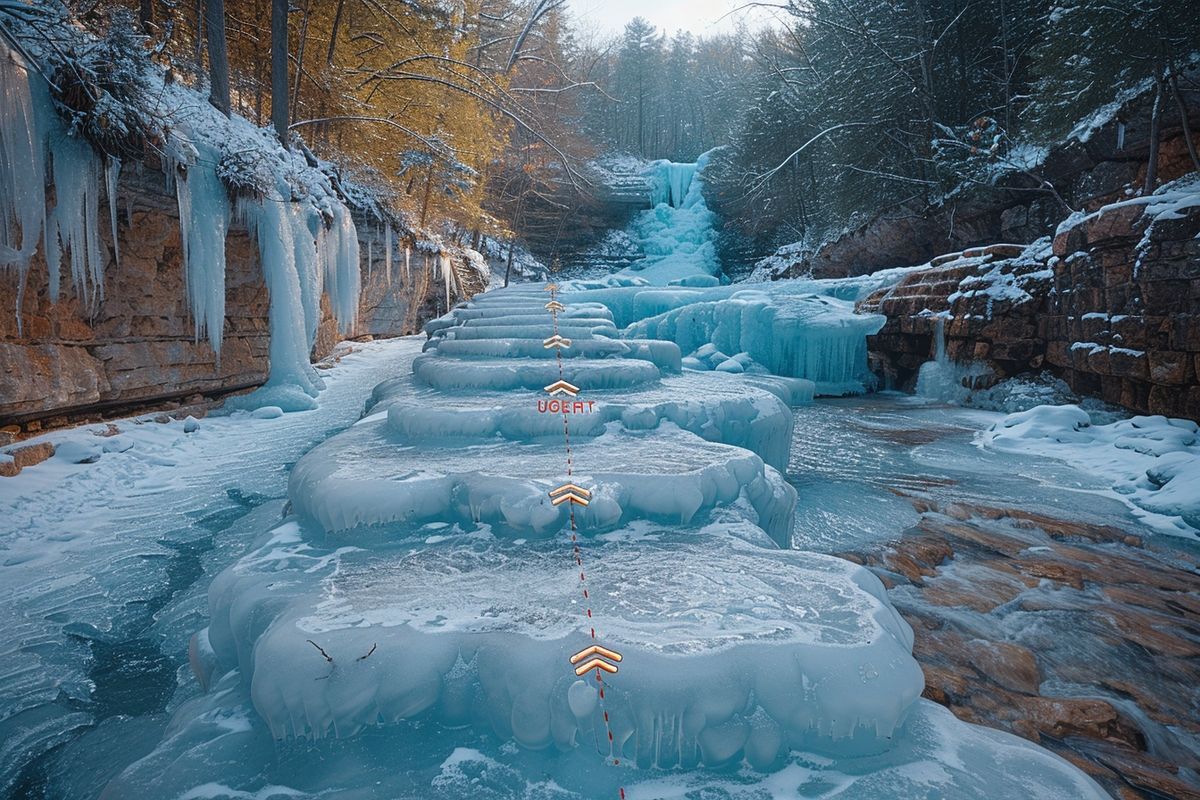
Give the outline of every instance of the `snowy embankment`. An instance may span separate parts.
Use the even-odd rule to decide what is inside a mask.
[[[1021,739],[969,726],[919,697],[924,678],[912,654],[913,635],[872,573],[847,561],[791,548],[796,492],[780,475],[792,429],[791,404],[810,399],[814,383],[806,378],[686,369],[677,341],[621,337],[622,322],[656,289],[626,274],[607,282],[567,283],[553,296],[535,284],[478,296],[429,326],[431,337],[411,373],[379,385],[363,420],[302,456],[289,476],[292,516],[266,530],[251,550],[213,581],[209,594],[210,623],[192,637],[192,668],[207,693],[179,706],[159,745],[107,785],[106,798],[213,796],[594,798],[662,798],[718,787],[733,797],[839,791],[859,797],[1101,798],[1097,786],[1067,762]],[[598,684],[570,669],[572,652],[597,642],[622,654],[619,671]],[[554,504],[549,493],[567,480],[589,493],[586,505]],[[841,317],[790,333],[798,340],[842,323]],[[705,284],[703,256],[687,274],[670,279]],[[570,401],[546,393],[559,378],[569,381]],[[724,311],[705,336],[723,341]],[[560,352],[545,342],[554,332],[571,340]],[[689,225],[660,203],[661,221]],[[803,301],[822,306],[834,294]]]
[[[1020,453],[1030,453],[1059,459],[1112,482],[1111,493],[1125,501],[1146,524],[1160,532],[1195,538],[1200,527],[1200,427],[1193,421],[1155,416],[1137,416],[1105,424],[1094,424],[1089,413],[1074,404],[1057,406],[1042,406],[1010,415],[981,434],[980,440],[985,446]]]
[[[105,736],[125,737],[124,750],[148,749],[159,736],[161,722],[109,719],[99,732],[90,729],[109,714],[131,714],[130,704],[109,707],[121,671],[137,669],[133,679],[145,695],[180,700],[197,691],[187,672],[174,673],[186,659],[189,633],[207,620],[201,574],[187,578],[192,558],[214,572],[247,547],[246,532],[279,518],[288,475],[286,465],[332,433],[355,421],[373,384],[407,370],[420,345],[414,338],[360,344],[324,374],[326,387],[315,410],[298,414],[238,413],[192,421],[157,422],[145,416],[54,432],[30,441],[55,443],[57,456],[0,483],[0,645],[0,794],[5,793],[24,766],[36,762],[54,772],[52,764],[37,761],[58,744],[68,743],[62,758],[94,765],[95,774],[103,777],[122,764],[120,753],[104,764]],[[106,665],[103,653],[125,649],[131,664]],[[128,642],[142,642],[146,651],[138,659]],[[59,796],[88,796],[77,788]],[[253,512],[260,503],[267,517]]]

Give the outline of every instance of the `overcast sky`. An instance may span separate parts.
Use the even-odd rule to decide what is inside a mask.
[[[738,19],[746,19],[753,28],[770,21],[770,15],[763,10],[749,9],[728,14],[745,4],[746,0],[568,0],[568,5],[582,32],[595,31],[606,34],[621,32],[628,21],[636,16],[641,16],[660,29],[666,29],[670,34],[682,28],[700,36],[733,30]]]

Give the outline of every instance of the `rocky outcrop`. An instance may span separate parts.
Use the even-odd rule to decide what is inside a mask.
[[[22,295],[15,272],[0,274],[0,297],[21,298],[19,325],[13,306],[0,311],[0,424],[58,421],[78,413],[187,397],[196,394],[220,394],[253,387],[265,380],[268,367],[267,293],[257,261],[257,249],[244,232],[232,232],[227,241],[226,316],[223,352],[218,360],[206,340],[196,341],[187,302],[181,261],[179,225],[173,197],[166,193],[160,176],[131,173],[120,189],[119,264],[114,262],[109,226],[100,225],[105,256],[104,295],[85,305],[65,277],[58,303],[50,303],[46,264],[40,252],[31,266]]]
[[[1091,211],[1121,198],[1127,186],[1142,186],[1149,152],[1150,95],[1130,101],[1119,113],[1084,140],[1072,139],[1050,148],[1037,171],[1038,178],[1019,172],[1008,173],[993,184],[959,192],[937,202],[913,200],[864,221],[814,251],[795,251],[770,258],[769,278],[776,279],[811,275],[820,278],[867,274],[880,269],[926,262],[936,254],[1000,241],[1028,243],[1053,232],[1059,221],[1073,208]],[[1158,172],[1161,181],[1171,181],[1192,169],[1178,113],[1164,115]],[[1192,131],[1200,129],[1200,93],[1186,92]],[[1049,191],[1039,191],[1039,178],[1054,186],[1061,200]]]
[[[1191,207],[1153,219],[1142,205],[1114,206],[1078,222],[1066,222],[1052,242],[1048,239],[1011,258],[1003,247],[981,249],[934,260],[930,267],[910,273],[893,288],[876,292],[859,306],[888,316],[887,324],[868,343],[873,368],[893,387],[910,386],[920,365],[933,358],[938,334],[943,335],[948,359],[987,366],[973,377],[983,384],[1043,368],[1064,379],[1076,393],[1099,398],[1132,411],[1200,419],[1200,234],[1200,207]]]
[[[960,719],[1006,730],[1050,748],[1086,771],[1117,798],[1200,797],[1195,756],[1184,743],[1200,733],[1194,710],[1200,699],[1200,603],[1196,599],[1200,586],[1195,560],[1172,551],[1158,552],[1120,528],[1085,524],[1018,510],[956,504],[938,506],[926,498],[910,497],[921,517],[917,526],[877,548],[843,555],[874,570],[889,588],[889,598],[915,630],[914,654],[926,674],[925,696],[950,708]]]
[[[104,260],[104,295],[84,305],[67,278],[63,279],[59,303],[50,303],[46,263],[39,252],[22,288],[15,272],[0,272],[0,297],[8,298],[8,307],[0,310],[0,428],[12,435],[138,409],[169,408],[181,402],[195,403],[258,386],[266,379],[269,367],[268,294],[259,263],[257,247],[243,230],[233,228],[226,240],[226,311],[223,348],[218,358],[204,338],[197,341],[186,298],[177,205],[157,169],[124,169],[118,189],[118,262],[115,258],[107,219],[100,227]],[[404,243],[397,238],[390,276],[387,271],[381,227],[356,217],[361,241],[362,283],[358,325],[349,336],[390,336],[414,333],[433,310],[438,281],[416,269],[408,279],[402,270]],[[324,358],[343,337],[323,299],[324,316],[313,352],[314,359]],[[455,265],[462,291],[478,291],[475,271],[466,267],[456,248]],[[408,298],[415,293],[428,301],[411,308]],[[15,312],[20,297],[20,324]]]

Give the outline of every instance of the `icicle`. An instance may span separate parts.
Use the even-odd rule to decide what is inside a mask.
[[[358,302],[360,292],[359,247],[357,232],[349,212],[340,202],[333,205],[334,222],[332,228],[323,235],[326,245],[323,257],[325,287],[334,315],[337,319],[342,333],[348,335],[352,332],[357,320]]]
[[[305,327],[305,315],[295,254],[305,249],[297,246],[294,237],[299,228],[307,238],[307,226],[295,224],[300,218],[277,192],[261,201],[243,200],[237,204],[237,215],[258,244],[263,271],[269,293],[270,344],[270,375],[267,383],[250,395],[227,401],[226,406],[254,408],[274,404],[286,410],[313,409],[322,382],[310,363]],[[315,257],[316,248],[308,247]]]
[[[393,232],[390,224],[385,231],[385,260],[386,284],[390,289],[392,281],[392,258]]]
[[[197,163],[189,167],[184,175],[176,178],[175,183],[179,214],[185,287],[194,325],[194,336],[197,342],[205,333],[218,358],[222,350],[225,310],[225,275],[226,271],[225,244],[231,216],[231,211],[225,187],[216,174],[214,166],[218,161],[218,154],[210,147],[202,146]]]
[[[72,281],[80,298],[86,306],[92,297],[103,298],[103,262],[101,252],[98,217],[99,189],[101,168],[99,159],[89,144],[64,133],[51,138],[52,166],[57,204],[49,219],[47,234],[47,259],[50,279],[49,294],[52,303],[58,300],[60,264],[59,242],[66,245],[70,252]]]
[[[117,188],[121,165],[120,159],[109,156],[105,162],[105,173],[106,193],[108,198],[114,259],[114,264],[119,267],[119,251],[117,217]],[[222,251],[223,249],[223,236],[222,238]]]
[[[678,163],[661,161],[654,164],[655,172],[652,179],[651,202],[656,205],[665,203],[675,208],[683,207],[694,177],[699,168],[697,163]]]
[[[411,285],[411,247],[406,244],[405,249],[404,271],[405,281],[406,284]]]
[[[315,343],[321,319],[320,297],[323,291],[324,261],[327,257],[324,224],[320,213],[310,205],[299,203],[285,203],[288,209],[286,217],[291,229],[290,241],[293,247],[295,269],[299,285],[306,343],[310,351]]]
[[[439,263],[444,279],[446,302],[446,309],[448,312],[451,307],[452,271],[451,261],[448,255],[444,252],[440,254]]]
[[[44,86],[34,83],[39,79],[31,73],[19,54],[0,42],[0,266],[16,266],[22,291],[27,272],[45,225],[45,137],[37,106],[48,101]],[[17,313],[18,331],[21,325],[20,305],[18,300]]]
[[[0,266],[15,266],[18,273],[18,287],[15,312],[18,335],[23,333],[22,305],[29,265],[45,227],[46,207],[44,187],[45,139],[38,112],[45,92],[44,86],[36,85],[40,90],[35,101],[35,77],[19,55],[0,41],[0,110]],[[20,228],[20,245],[16,244],[18,238],[13,222]]]

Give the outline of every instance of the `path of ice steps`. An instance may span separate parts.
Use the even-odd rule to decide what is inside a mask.
[[[564,359],[621,357],[649,361],[665,371],[678,373],[681,369],[681,356],[678,346],[671,342],[651,340],[624,341],[616,339],[597,338],[573,340],[572,345],[561,353]],[[435,350],[438,355],[461,358],[523,358],[556,359],[557,350],[546,348],[541,341],[534,339],[473,339],[439,338],[427,342],[426,350]]]
[[[608,423],[619,421],[624,427],[634,430],[653,429],[666,420],[709,441],[746,448],[780,471],[786,467],[793,420],[790,404],[793,397],[785,380],[762,377],[763,384],[776,384],[773,390],[751,387],[734,376],[686,373],[632,390],[586,392],[581,413],[571,412],[571,434],[574,438],[600,435]],[[427,390],[414,395],[411,382],[394,382],[376,394],[371,416],[386,413],[390,429],[407,441],[431,440],[449,437],[471,437],[476,441],[498,437],[518,441],[534,437],[562,436],[562,414],[539,411],[538,399],[503,393],[457,396]]]
[[[444,317],[434,322],[460,322],[485,319],[505,319],[513,317],[527,317],[540,315],[540,322],[545,322],[547,311],[543,304],[529,303],[518,305],[470,305],[453,309],[449,319]],[[588,318],[612,321],[612,312],[601,303],[571,303],[558,313],[559,320],[568,319]],[[432,333],[447,326],[439,325],[430,330],[427,326],[427,332]]]
[[[288,491],[295,509],[331,532],[396,522],[454,521],[495,523],[510,537],[549,536],[566,526],[569,506],[553,506],[547,492],[567,480],[561,434],[517,443],[510,440],[405,441],[383,420],[361,424],[313,449],[293,467]],[[686,525],[719,506],[744,505],[746,514],[775,540],[786,545],[791,534],[795,492],[778,473],[750,451],[706,441],[666,421],[653,430],[631,431],[611,422],[603,435],[579,439],[572,448],[577,466],[574,481],[591,489],[592,503],[574,512],[580,531],[605,530],[632,519],[651,518]]]
[[[415,379],[428,386],[445,391],[478,390],[528,390],[541,392],[543,388],[562,378],[578,386],[593,390],[633,388],[659,379],[660,371],[652,362],[620,358],[596,360],[584,359],[565,360],[561,368],[553,360],[518,358],[488,360],[469,360],[445,358],[428,352],[413,361]]]
[[[485,327],[533,326],[545,331],[547,314],[543,309],[540,314],[527,313],[473,318],[468,318],[461,323],[461,328],[466,329]],[[562,316],[559,323],[560,327],[591,328],[602,328],[616,332],[616,327],[612,323],[611,318],[590,314],[575,316]]]
[[[255,707],[277,737],[351,735],[365,726],[427,715],[442,725],[481,725],[528,748],[567,750],[604,733],[595,691],[562,668],[570,655],[591,640],[581,608],[561,599],[578,595],[576,573],[563,567],[561,542],[504,541],[483,528],[467,533],[433,525],[398,547],[376,550],[336,549],[291,521],[212,585],[212,623],[205,637],[208,680],[236,667],[249,679]],[[641,767],[718,765],[743,755],[760,767],[771,765],[786,748],[880,751],[923,686],[920,670],[910,656],[911,630],[885,601],[879,580],[861,567],[830,557],[772,548],[753,525],[725,524],[702,530],[670,530],[643,522],[584,545],[584,560],[595,574],[593,609],[604,643],[624,653],[623,668],[607,702],[617,743]],[[334,659],[332,668],[308,642],[311,638]]]

